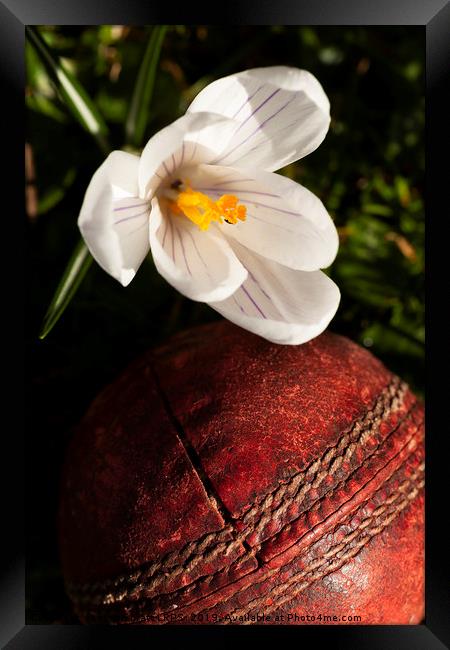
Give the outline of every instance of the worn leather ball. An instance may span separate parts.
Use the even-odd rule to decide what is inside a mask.
[[[400,379],[389,372],[371,353],[345,338],[327,332],[302,346],[281,346],[270,343],[225,321],[185,331],[134,363],[94,401],[70,444],[63,474],[59,524],[62,565],[67,591],[81,622],[123,624],[254,624],[420,624],[424,614],[423,443],[423,406]]]

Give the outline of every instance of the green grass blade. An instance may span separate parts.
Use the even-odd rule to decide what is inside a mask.
[[[77,79],[71,74],[53,54],[35,26],[26,26],[26,35],[42,62],[50,78],[69,110],[82,127],[93,136],[103,153],[108,154],[111,149],[108,143],[108,128],[97,108]]]
[[[60,318],[76,292],[85,276],[93,260],[93,259],[83,240],[80,240],[71,257],[45,316],[41,330],[39,334],[39,339],[44,339],[52,329]]]
[[[130,105],[125,127],[126,144],[136,147],[142,146],[142,142],[145,134],[150,112],[150,105],[152,97],[160,53],[164,37],[167,29],[167,25],[155,25],[152,30],[148,43],[137,78],[136,83]]]

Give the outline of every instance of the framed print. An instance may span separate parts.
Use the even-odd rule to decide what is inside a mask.
[[[445,255],[430,251],[443,220],[447,165],[437,158],[448,142],[449,5],[444,0],[391,2],[233,3],[212,9],[127,3],[24,2],[5,0],[0,3],[7,215],[17,215],[23,187],[19,170],[25,169],[24,222],[5,217],[5,287],[13,296],[5,315],[5,351],[11,352],[5,427],[8,472],[5,506],[7,558],[2,576],[2,644],[10,649],[210,641],[257,634],[272,642],[324,643],[343,648],[444,648],[449,641],[445,535],[442,530],[446,469],[439,411],[445,403],[444,385],[425,365],[425,351],[440,361],[447,334],[441,312],[432,323],[424,283],[433,267],[432,291],[444,274],[436,265]],[[25,391],[11,388],[20,366],[16,349],[25,351]],[[24,348],[12,343],[25,295]],[[23,411],[23,439],[16,431]]]

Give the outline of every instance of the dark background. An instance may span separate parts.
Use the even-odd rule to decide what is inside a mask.
[[[316,75],[330,98],[332,121],[328,136],[316,152],[282,171],[319,195],[334,219],[341,238],[339,254],[329,272],[342,291],[341,305],[329,328],[366,346],[422,395],[424,386],[424,204],[424,28],[414,27],[170,26],[164,41],[150,113],[147,137],[181,115],[194,95],[212,79],[249,67],[285,64],[304,68]],[[95,142],[78,126],[56,94],[33,49],[27,48],[27,178],[28,249],[27,367],[30,411],[28,447],[27,524],[27,623],[71,622],[59,568],[55,524],[59,475],[65,446],[89,403],[104,384],[112,380],[133,357],[181,329],[220,318],[213,310],[182,297],[156,273],[151,260],[145,261],[131,285],[124,289],[94,264],[66,312],[44,341],[37,340],[42,318],[78,237],[76,221],[86,185],[103,158]],[[149,28],[112,26],[39,28],[55,56],[60,56],[83,84],[109,125],[113,148],[122,148],[128,104],[149,34]]]

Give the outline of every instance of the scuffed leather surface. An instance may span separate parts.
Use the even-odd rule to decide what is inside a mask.
[[[327,333],[301,346],[274,345],[265,340],[224,323],[189,332],[184,338],[180,335],[175,354],[165,347],[155,353],[155,368],[165,393],[169,398],[172,409],[197,453],[216,490],[231,514],[237,516],[258,498],[314,460],[326,447],[334,444],[341,433],[372,404],[378,393],[387,385],[390,375],[381,363],[365,350],[345,338]]]
[[[419,624],[424,617],[424,498],[422,493],[410,508],[406,509],[385,531],[374,537],[360,553],[339,569],[311,585],[287,606],[280,608],[286,615],[295,613],[300,617],[308,614],[337,616],[339,620],[329,620],[330,624],[341,624],[339,618],[356,615],[361,616],[361,620],[353,623],[361,625],[378,624]],[[305,621],[297,624],[309,624]]]
[[[192,468],[184,448],[166,414],[147,364],[138,362],[131,367],[118,381],[99,396],[90,409],[70,446],[61,487],[60,530],[60,544],[64,574],[68,580],[93,581],[118,574],[125,570],[159,558],[208,532],[221,529],[224,525],[222,517],[208,498],[201,482]]]
[[[406,503],[403,491],[415,489],[423,457],[423,408],[406,388],[369,428],[366,421],[388,389],[397,394],[396,380],[374,356],[343,337],[327,333],[302,346],[276,346],[224,321],[185,332],[131,365],[117,381],[101,393],[90,408],[70,446],[62,482],[60,522],[61,550],[65,580],[82,622],[153,623],[152,614],[177,612],[184,623],[212,621],[188,618],[206,612],[221,617],[239,612],[321,613],[325,615],[361,615],[361,623],[417,623],[423,618],[423,491]],[[379,531],[364,542],[364,526]],[[302,490],[284,492],[297,480]],[[308,584],[298,590],[304,571]],[[362,435],[351,434],[356,425],[362,427]],[[339,566],[339,553],[345,557]]]

